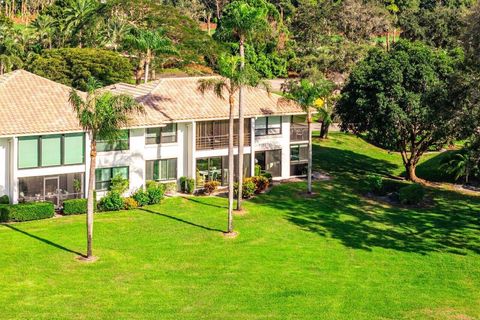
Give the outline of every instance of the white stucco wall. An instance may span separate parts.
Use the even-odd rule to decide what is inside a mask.
[[[9,142],[7,138],[0,138],[0,196],[6,195],[10,196],[9,183],[8,177],[10,172],[9,165],[10,164],[9,157]]]

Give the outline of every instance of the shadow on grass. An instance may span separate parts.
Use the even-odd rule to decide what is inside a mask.
[[[138,209],[143,211],[161,216],[178,222],[184,223],[188,225],[203,229],[205,230],[219,232],[223,232],[223,230],[221,230],[201,225],[173,216],[152,210],[144,208],[138,208]]]
[[[287,220],[304,230],[324,237],[338,239],[344,246],[354,249],[371,250],[375,248],[383,248],[406,252],[425,254],[432,252],[447,252],[464,255],[471,251],[480,255],[480,199],[447,192],[432,191],[436,205],[430,208],[402,208],[392,207],[360,197],[352,186],[350,178],[345,177],[339,177],[333,181],[314,184],[315,197],[305,197],[305,183],[287,184],[276,187],[272,191],[253,200],[256,204],[273,208],[282,212]]]
[[[421,163],[417,167],[417,176],[423,179],[434,182],[445,182],[454,183],[455,181],[454,176],[446,172],[445,169],[440,168],[442,164],[452,158],[458,151],[454,150],[450,150],[438,154],[431,158]]]
[[[76,254],[76,255],[84,257],[84,255],[83,254],[53,242],[49,240],[35,235],[25,231],[17,228],[12,225],[7,224],[3,224],[3,226],[32,238],[51,246],[67,252]]]
[[[196,203],[202,205],[207,206],[224,209],[228,209],[228,207],[226,206],[219,205],[215,204],[207,203],[204,201],[202,201],[194,197],[181,197],[184,199],[188,201]],[[216,195],[219,197],[227,197],[224,195]]]

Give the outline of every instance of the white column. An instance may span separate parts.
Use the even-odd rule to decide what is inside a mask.
[[[145,186],[145,160],[144,156],[145,148],[145,128],[140,128],[138,129],[131,129],[130,132],[129,151],[130,155],[129,164],[129,173],[130,185],[129,189],[130,193]]]
[[[282,177],[283,179],[291,177],[290,176],[290,130],[291,116],[283,116],[282,119]]]
[[[190,147],[191,157],[189,157],[191,162],[190,163],[189,177],[196,179],[196,159],[195,161],[196,155],[196,122],[192,122],[190,136]]]
[[[90,153],[91,149],[90,136],[88,133],[85,133],[85,151],[84,149],[85,155],[85,161],[84,159],[85,165],[85,171],[83,184],[84,186],[84,197],[86,198],[88,194],[88,186],[90,167]]]
[[[250,159],[251,165],[250,163],[251,169],[251,176],[254,176],[255,174],[255,145],[256,147],[255,138],[255,118],[251,118],[251,124],[250,122],[251,132],[251,154]]]
[[[11,155],[10,169],[11,175],[10,184],[11,202],[15,204],[16,203],[18,203],[18,199],[19,189],[17,173],[18,169],[18,139],[19,138],[15,137],[11,139],[11,143],[10,147]]]

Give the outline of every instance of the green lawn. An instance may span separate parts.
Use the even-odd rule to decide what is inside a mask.
[[[360,139],[334,132],[329,141],[315,148],[316,166],[331,172],[333,180],[315,183],[315,196],[306,199],[303,193],[305,183],[284,184],[274,188],[271,192],[246,203],[247,215],[235,217],[235,227],[240,234],[236,239],[224,239],[220,233],[226,225],[226,199],[215,197],[171,198],[158,205],[135,211],[96,214],[95,227],[95,254],[101,258],[93,264],[77,263],[75,256],[84,250],[84,215],[0,226],[0,302],[0,318],[59,319],[445,319],[480,319],[480,199],[445,191],[429,191],[435,202],[431,207],[417,209],[397,208],[362,198],[358,192],[360,177],[367,172],[394,174],[402,173],[397,156],[368,145]]]

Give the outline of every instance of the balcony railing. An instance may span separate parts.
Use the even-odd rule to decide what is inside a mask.
[[[220,149],[224,148],[228,148],[228,139],[229,135],[218,135],[214,136],[200,136],[196,138],[196,149],[199,150]],[[244,146],[250,146],[250,134],[246,132],[244,140]],[[234,145],[238,147],[238,135],[234,135]]]
[[[290,130],[290,140],[293,141],[305,141],[309,140],[309,136],[308,127],[307,125],[299,124],[292,124]]]

